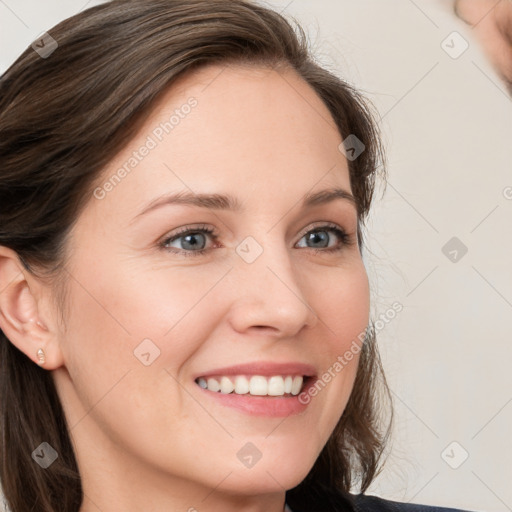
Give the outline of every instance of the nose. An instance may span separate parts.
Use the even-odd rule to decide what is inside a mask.
[[[229,273],[229,286],[231,287],[233,298],[229,314],[229,320],[232,326],[237,332],[244,333],[251,331],[260,332],[282,338],[296,336],[302,329],[315,327],[319,317],[309,303],[310,294],[307,292],[305,280],[300,278],[298,267],[294,267],[289,250],[285,246],[274,241],[271,247],[265,247],[253,262],[241,252],[234,257],[235,268]],[[249,244],[250,250],[254,252],[257,248]]]

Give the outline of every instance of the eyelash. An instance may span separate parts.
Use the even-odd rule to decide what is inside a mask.
[[[201,227],[192,229],[188,227],[183,228],[183,229],[159,243],[160,248],[172,253],[181,254],[187,257],[193,257],[202,255],[211,249],[208,248],[194,251],[188,251],[167,247],[168,244],[186,235],[201,233],[211,235],[214,242],[218,239],[219,235],[211,228],[202,225]],[[301,239],[305,236],[311,233],[315,233],[321,231],[330,231],[335,233],[340,239],[340,243],[334,247],[321,249],[308,248],[315,252],[332,253],[341,251],[345,247],[353,244],[352,236],[335,224],[328,223],[314,228],[305,232],[301,237]]]

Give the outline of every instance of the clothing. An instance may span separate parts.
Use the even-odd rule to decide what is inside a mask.
[[[384,499],[375,496],[363,495],[362,494],[354,496],[357,512],[471,512],[466,510],[442,507],[443,506],[437,506],[398,502]]]
[[[359,512],[472,512],[466,510],[427,505],[397,502],[374,496],[360,494],[353,496],[356,511]],[[285,502],[285,508],[284,512],[294,512]]]

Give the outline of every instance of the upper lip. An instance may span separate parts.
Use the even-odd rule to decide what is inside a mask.
[[[297,374],[309,377],[315,376],[315,368],[309,364],[298,362],[288,362],[278,363],[267,361],[254,362],[225,367],[217,368],[197,374],[194,378],[211,376],[216,375],[240,375],[244,374],[268,376],[279,375],[293,375]]]

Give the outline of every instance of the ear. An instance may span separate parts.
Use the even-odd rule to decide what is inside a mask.
[[[50,301],[50,290],[24,267],[16,252],[4,246],[0,246],[0,328],[11,342],[15,346],[34,362],[49,370],[55,369],[63,365],[63,359],[58,340],[58,326],[47,308]],[[45,352],[45,362],[41,365],[37,354],[40,348]]]

